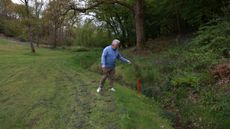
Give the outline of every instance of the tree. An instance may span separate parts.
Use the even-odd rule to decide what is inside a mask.
[[[82,12],[87,12],[85,11],[94,9],[99,6],[103,4],[118,4],[124,7],[129,9],[132,13],[134,13],[135,22],[136,36],[136,45],[137,49],[142,49],[144,46],[145,39],[144,28],[144,0],[136,0],[130,4],[129,2],[122,0],[124,1],[118,0],[109,0],[111,1],[105,0],[91,0],[93,1],[89,1],[88,6],[83,8],[78,6],[75,2],[72,1],[69,5],[68,9],[67,7],[67,13],[70,9],[71,10]]]
[[[101,23],[100,26],[106,29],[110,32],[110,34],[120,39],[121,41],[121,45],[122,47],[126,47],[133,46],[135,42],[135,30],[133,29],[135,25],[134,24],[133,19],[133,15],[134,14],[130,13],[130,10],[126,8],[121,8],[121,6],[119,5],[103,5],[94,10],[95,15],[94,13],[93,17],[95,17]]]
[[[65,14],[65,4],[69,2],[69,0],[50,0],[49,5],[48,3],[48,8],[46,9],[44,13],[44,17],[43,18],[47,20],[49,20],[47,21],[51,23],[48,25],[52,28],[53,34],[53,48],[56,48],[57,46],[58,31],[64,27],[66,27],[65,24],[64,25],[66,19],[69,20],[72,18],[69,19],[68,17],[69,13],[66,13],[66,15],[63,15],[64,12]]]
[[[39,2],[38,0],[34,0],[34,5],[35,15],[37,19],[39,19],[42,11],[42,9],[44,5],[44,1],[42,0]]]
[[[41,27],[42,29],[42,25],[43,23],[41,18],[40,18],[42,14],[42,9],[44,6],[44,2],[43,0],[37,1],[39,0],[34,0],[34,4],[33,8],[35,16],[35,20],[36,24],[34,26],[35,31],[33,31],[34,37],[34,41],[36,42],[37,46],[38,47],[39,47],[40,39],[42,38],[41,35],[42,31]]]
[[[135,18],[136,28],[136,32],[137,44],[136,44],[138,49],[141,49],[143,46],[145,41],[144,28],[144,0],[136,0],[136,2],[134,6]]]
[[[31,18],[32,13],[31,15],[31,13],[29,4],[30,0],[21,0],[21,2],[25,5],[26,13],[26,18],[27,22],[26,25],[27,23],[28,33],[28,37],[31,49],[32,53],[33,53],[37,52],[35,50],[34,44],[33,46],[32,35],[32,31],[31,27],[32,27],[30,22]]]
[[[0,3],[0,16],[6,16],[4,17],[9,16],[10,16],[12,12],[12,6],[13,4],[11,0],[1,0]]]

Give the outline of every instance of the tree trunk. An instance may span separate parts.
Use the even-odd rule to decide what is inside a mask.
[[[54,31],[54,39],[53,48],[56,48],[57,46],[57,29],[58,29],[56,24],[55,22]]]
[[[31,25],[29,23],[28,28],[28,36],[31,49],[31,52],[34,53],[35,53],[35,49],[34,45],[32,41],[32,36]]]
[[[38,37],[41,37],[40,34],[36,36],[36,44],[37,48],[39,48],[40,38]]]
[[[144,28],[144,0],[136,0],[135,9],[134,7],[135,15],[135,19],[136,35],[136,46],[138,50],[139,48],[139,50],[143,48],[144,46],[145,39]]]
[[[180,34],[181,34],[181,29],[180,16],[179,11],[180,10],[176,9],[176,13],[177,25],[177,33]]]
[[[27,18],[28,22],[27,20],[28,24],[27,22],[28,32],[28,37],[31,49],[31,52],[34,53],[35,53],[35,48],[32,42],[32,34],[30,20],[30,14],[29,5],[29,1],[28,0],[24,0],[25,6],[26,6]]]

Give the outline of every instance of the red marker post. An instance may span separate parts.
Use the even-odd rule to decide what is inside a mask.
[[[138,95],[140,96],[141,92],[141,81],[142,80],[138,79],[137,84]]]

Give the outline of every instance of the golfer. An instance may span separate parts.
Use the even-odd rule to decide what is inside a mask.
[[[112,41],[112,45],[108,46],[105,48],[104,49],[101,58],[101,63],[103,74],[103,75],[99,83],[99,86],[97,90],[98,94],[101,91],[104,86],[106,79],[108,78],[110,81],[109,86],[110,84],[110,91],[116,92],[114,91],[116,91],[113,86],[115,72],[116,60],[117,59],[121,60],[121,61],[126,63],[131,64],[131,62],[123,57],[121,55],[118,50],[119,45],[120,41],[116,39]]]

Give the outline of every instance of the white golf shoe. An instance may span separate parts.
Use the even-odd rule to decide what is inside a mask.
[[[117,91],[113,88],[111,88],[110,91],[114,92]]]
[[[102,88],[100,86],[97,90],[97,94],[98,93],[100,92]]]

